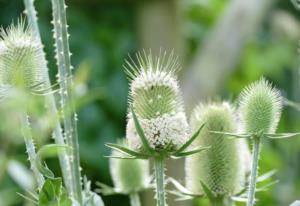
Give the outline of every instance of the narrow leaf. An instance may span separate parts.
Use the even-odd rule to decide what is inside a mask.
[[[202,187],[204,192],[205,192],[206,196],[210,199],[213,199],[215,196],[213,193],[206,185],[203,181],[200,181]]]
[[[148,158],[148,155],[146,154],[140,153],[125,147],[118,144],[108,143],[105,144],[105,145],[110,148],[118,151],[122,153],[127,155],[132,156],[143,158]]]
[[[171,182],[180,193],[181,194],[185,196],[196,197],[200,197],[204,195],[199,194],[195,194],[190,191],[182,185],[176,180],[172,178],[167,179]]]
[[[251,136],[251,134],[242,134],[232,133],[226,132],[214,131],[210,131],[210,133],[216,134],[220,134],[234,137],[239,138],[250,138]]]
[[[198,130],[194,133],[190,139],[177,150],[174,154],[175,155],[184,151],[187,147],[191,145],[193,141],[197,138],[199,134],[205,125],[206,124],[202,124]]]
[[[148,140],[146,138],[143,130],[135,113],[132,107],[131,106],[131,110],[135,126],[137,132],[142,142],[144,147],[148,153],[152,155],[153,153],[154,155],[154,151],[150,146]]]
[[[270,183],[256,189],[257,192],[267,191],[270,187],[278,183],[279,181],[280,180],[276,180],[272,182],[270,182]]]
[[[268,138],[275,139],[280,139],[293,137],[299,135],[300,135],[300,133],[278,133],[276,134],[265,134]]]
[[[272,170],[270,171],[265,173],[261,175],[257,178],[257,182],[262,182],[268,179],[272,176],[277,172],[276,170]]]
[[[200,147],[200,148],[184,152],[179,153],[175,153],[175,154],[171,156],[176,159],[177,158],[185,157],[188,156],[201,152],[210,148],[211,147]]]

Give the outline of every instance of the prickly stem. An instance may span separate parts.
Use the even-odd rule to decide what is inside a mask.
[[[52,0],[53,16],[54,33],[56,52],[56,56],[58,68],[60,81],[60,86],[61,90],[60,92],[61,100],[62,114],[64,121],[64,127],[65,137],[66,142],[72,149],[69,155],[71,156],[72,180],[74,187],[74,197],[81,205],[82,201],[82,195],[81,180],[80,169],[79,150],[77,129],[75,112],[75,108],[73,100],[72,91],[73,83],[72,78],[72,67],[70,62],[70,58],[71,54],[69,50],[69,46],[68,39],[69,35],[67,31],[66,12],[65,13],[66,6],[64,0]]]
[[[27,16],[30,25],[38,41],[42,44],[38,25],[37,18],[37,14],[36,10],[34,6],[34,0],[24,0],[25,9],[25,13]],[[68,157],[65,151],[62,151],[59,155],[60,166],[62,171],[64,182],[69,193],[72,193],[72,181],[69,174],[71,171],[70,164],[68,158]],[[65,142],[63,138],[61,126],[59,121],[58,118],[55,118],[55,126],[54,130],[52,134],[53,138],[57,144],[65,144]],[[56,103],[54,96],[52,92],[48,92],[50,93],[45,97],[46,104],[46,108],[48,108],[50,114],[58,114],[57,110]],[[47,75],[45,80],[45,84],[46,88],[51,88],[51,85],[50,78],[47,70]],[[43,56],[44,68],[47,68],[47,64],[46,57],[44,51],[42,51]]]
[[[155,157],[154,162],[155,175],[156,183],[156,192],[157,206],[167,206],[166,199],[165,188],[164,165],[165,165],[164,161],[165,161],[163,157]]]
[[[22,134],[24,138],[26,149],[29,159],[32,171],[33,171],[39,189],[40,191],[45,181],[43,176],[39,171],[36,165],[36,153],[34,143],[31,132],[30,124],[28,119],[28,115],[25,113],[24,113],[20,115],[20,119],[21,127]]]
[[[255,136],[254,138],[253,136],[253,155],[251,172],[250,179],[249,190],[248,197],[247,206],[252,206],[254,205],[255,197],[256,183],[258,168],[258,164],[260,151],[261,143],[260,137]]]

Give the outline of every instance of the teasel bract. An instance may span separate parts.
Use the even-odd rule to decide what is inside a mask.
[[[233,139],[228,136],[229,135],[212,133],[212,131],[231,132],[237,132],[237,120],[234,109],[228,102],[222,102],[218,103],[200,104],[192,111],[190,121],[191,130],[195,130],[205,122],[205,126],[197,139],[193,144],[196,145],[210,146],[210,149],[198,154],[186,158],[185,166],[186,176],[186,188],[192,193],[199,196],[203,195],[208,197],[213,205],[228,205],[225,203],[231,201],[231,198],[240,192],[246,185],[246,179],[248,171],[246,162],[250,155],[247,143],[245,139]],[[211,194],[206,194],[208,189]]]
[[[199,152],[208,148],[199,147],[189,151],[185,151],[188,147],[195,139],[202,128],[201,126],[189,139],[189,128],[183,106],[182,99],[176,74],[179,69],[179,65],[177,59],[173,53],[161,52],[157,57],[153,57],[151,53],[144,52],[138,53],[136,57],[138,63],[136,63],[130,58],[132,62],[126,61],[125,67],[130,81],[129,108],[126,137],[128,142],[129,148],[123,147],[113,144],[106,145],[127,154],[129,158],[153,159],[154,163],[156,184],[156,197],[158,206],[165,206],[166,202],[164,173],[165,167],[165,159],[170,157],[175,158],[179,158]]]

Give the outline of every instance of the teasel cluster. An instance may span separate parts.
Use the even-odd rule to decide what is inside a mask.
[[[156,186],[155,187],[157,203],[158,206],[163,206],[167,205],[166,201],[165,184],[165,160],[170,157],[173,158],[179,158],[194,154],[208,148],[203,147],[199,147],[186,150],[190,144],[194,141],[203,126],[199,126],[198,130],[189,138],[190,133],[184,109],[180,90],[176,75],[179,69],[179,65],[177,59],[173,53],[162,52],[156,57],[149,52],[144,51],[136,54],[136,61],[133,60],[127,61],[125,67],[130,82],[129,107],[126,136],[128,143],[128,147],[124,147],[116,144],[106,144],[110,147],[126,154],[128,158],[150,159],[154,161],[154,173]]]

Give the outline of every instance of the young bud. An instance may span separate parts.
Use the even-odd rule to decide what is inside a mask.
[[[41,90],[44,83],[46,74],[46,70],[43,58],[42,51],[42,45],[36,40],[35,36],[29,27],[25,26],[24,22],[20,21],[17,26],[11,25],[7,30],[1,29],[0,35],[0,88],[11,88],[23,90],[33,93]]]
[[[202,182],[217,196],[229,196],[235,194],[240,191],[245,184],[246,172],[246,167],[244,163],[245,158],[243,149],[248,149],[248,146],[244,139],[231,139],[225,135],[212,133],[209,131],[230,132],[237,132],[236,119],[234,115],[234,111],[228,102],[222,102],[224,103],[202,104],[198,105],[193,111],[190,122],[192,130],[195,131],[205,122],[205,126],[195,141],[193,146],[210,146],[210,149],[186,158],[185,168],[186,172],[186,185],[188,189],[197,194],[204,194],[204,192],[200,182]]]
[[[144,189],[149,187],[150,180],[149,169],[149,161],[147,160],[133,159],[121,159],[111,158],[110,161],[110,171],[115,188],[116,191],[121,193],[128,194],[135,192],[138,192]],[[121,154],[115,150],[112,151],[112,156],[121,156]],[[123,141],[122,145],[125,146],[125,144]]]
[[[268,81],[263,78],[251,84],[243,90],[239,99],[239,110],[243,124],[245,132],[254,133],[260,132],[267,133],[274,133],[279,122],[282,108],[282,98],[279,91],[273,87]]]
[[[177,60],[173,55],[173,52],[169,57],[165,52],[161,57],[153,58],[150,53],[148,56],[145,52],[142,54],[138,53],[137,58],[139,64],[131,63],[127,62],[127,66],[126,70],[130,80],[130,98],[129,105],[132,106],[140,122],[150,146],[156,150],[163,150],[167,148],[171,150],[174,150],[183,144],[186,140],[188,133],[188,126],[183,106],[178,83],[176,76],[176,72],[179,66]],[[128,115],[127,135],[129,146],[133,149],[138,150],[142,150],[142,143],[136,132],[133,119],[130,112]]]

